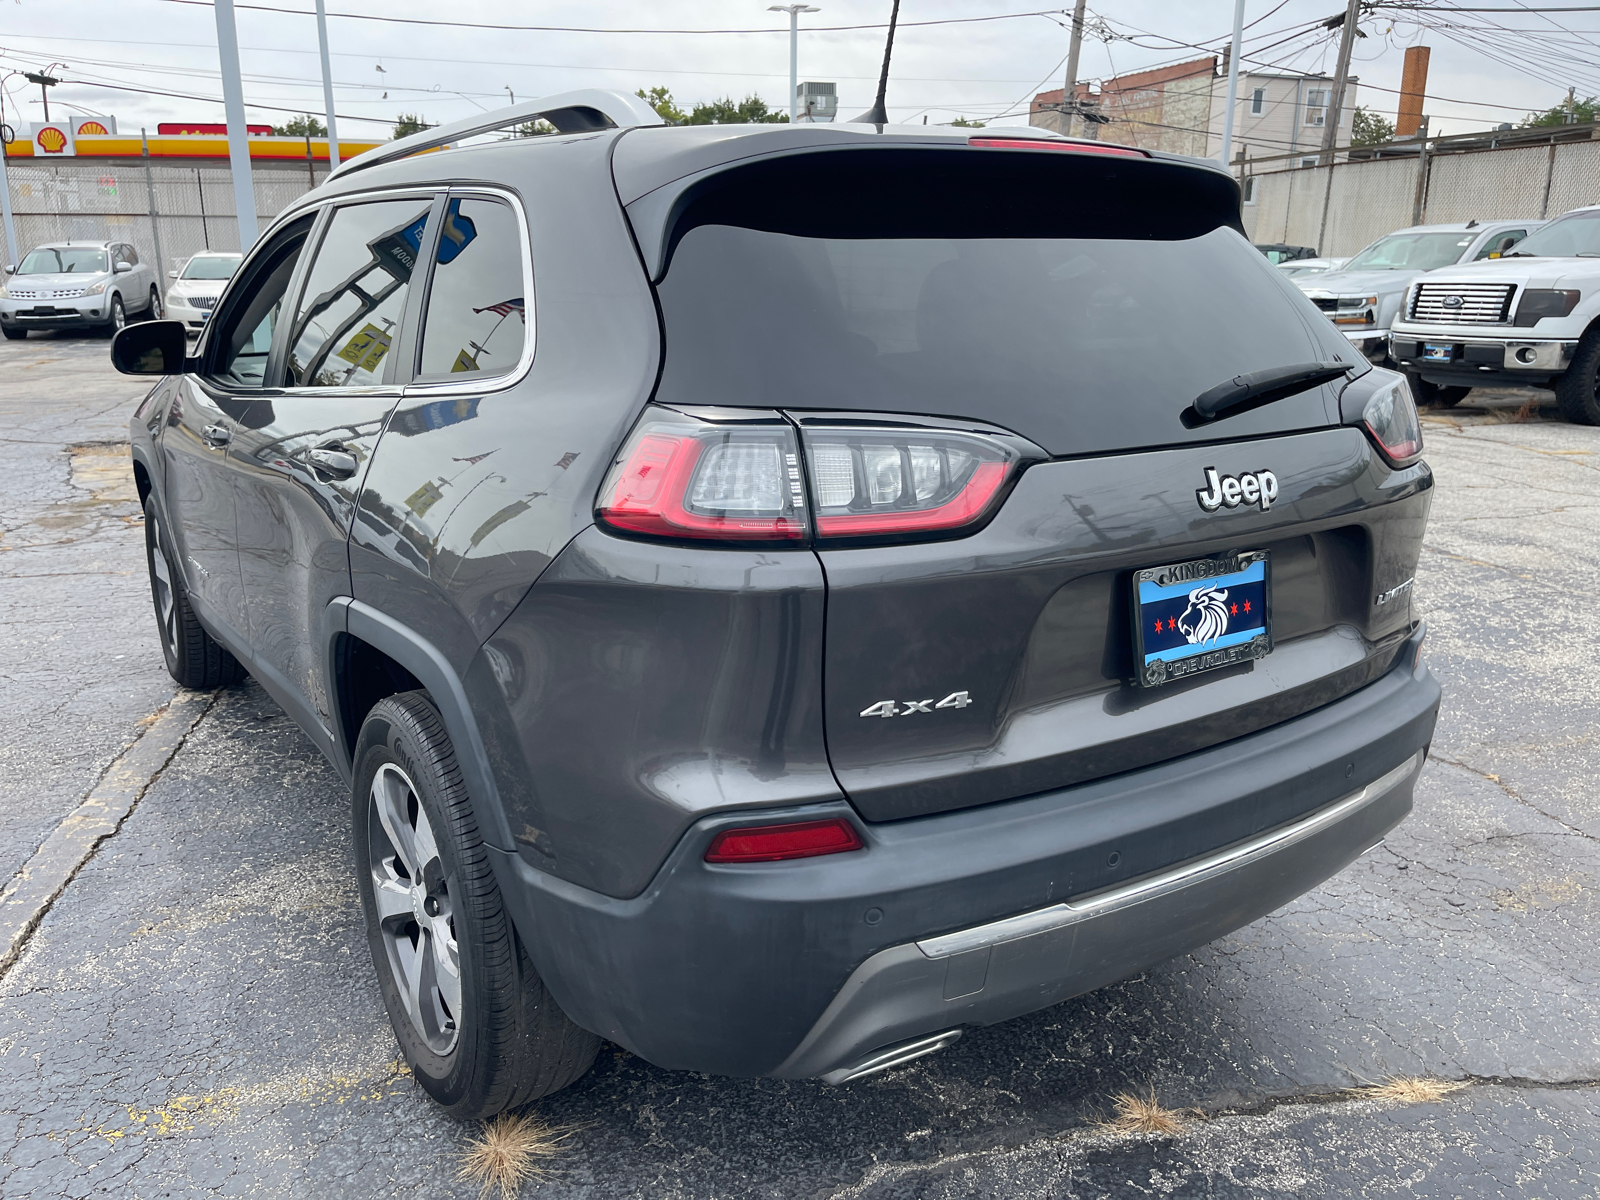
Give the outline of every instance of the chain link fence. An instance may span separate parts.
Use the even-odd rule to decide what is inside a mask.
[[[1383,235],[1416,223],[1448,223],[1481,220],[1553,217],[1571,209],[1600,202],[1600,139],[1489,149],[1351,161],[1328,167],[1287,168],[1253,174],[1243,214],[1245,229],[1254,242],[1310,246],[1327,256],[1350,256]]]
[[[11,248],[12,262],[40,243],[65,240],[117,240],[131,243],[145,262],[159,263],[163,289],[167,272],[201,250],[240,250],[232,178],[228,166],[191,166],[135,160],[57,160],[46,165],[6,163],[19,248]],[[253,164],[252,179],[258,218],[261,227],[327,176],[326,164]]]

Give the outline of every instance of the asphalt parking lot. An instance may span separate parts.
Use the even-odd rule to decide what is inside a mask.
[[[1535,393],[1476,393],[1457,409],[1425,415],[1427,452],[1439,482],[1416,591],[1431,630],[1424,654],[1447,691],[1414,816],[1377,849],[1315,892],[1218,943],[1104,990],[1006,1025],[974,1030],[951,1050],[901,1071],[845,1087],[667,1073],[609,1047],[588,1076],[534,1110],[568,1134],[548,1180],[524,1188],[525,1197],[650,1197],[1553,1196],[1600,1196],[1600,840],[1597,576],[1600,572],[1600,429],[1565,425]],[[377,995],[350,871],[345,797],[333,769],[257,686],[222,690],[127,818],[67,886],[0,981],[0,1196],[473,1196],[478,1187],[455,1177],[469,1129],[443,1118],[403,1071]],[[138,509],[115,452],[141,385],[111,373],[104,340],[59,335],[0,345],[0,713],[0,880],[9,879],[172,697],[150,616]],[[1186,1122],[1177,1135],[1120,1134],[1099,1126],[1123,1091],[1153,1094]],[[1437,1100],[1409,1103],[1367,1090],[1394,1076],[1461,1084]]]

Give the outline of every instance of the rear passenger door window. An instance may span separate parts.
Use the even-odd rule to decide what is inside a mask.
[[[285,387],[341,388],[378,386],[394,379],[394,358],[389,354],[399,334],[410,284],[420,258],[432,202],[429,197],[346,205],[335,210],[328,222],[300,298],[289,334]]]
[[[445,210],[421,334],[420,379],[439,380],[468,375],[479,379],[508,374],[520,364],[529,336],[528,323],[531,298],[524,266],[526,257],[518,216],[511,205],[501,200],[468,196],[452,196]]]

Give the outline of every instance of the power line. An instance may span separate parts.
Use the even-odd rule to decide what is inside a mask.
[[[498,31],[644,35],[732,35],[788,33],[787,28],[777,27],[709,29],[657,28],[613,28],[510,24],[441,20],[329,11],[327,17],[396,24],[492,30]],[[979,23],[1051,15],[1065,10],[1036,10],[973,17],[936,19],[897,23],[898,28]],[[807,33],[887,29],[887,23],[865,24],[826,26],[807,26]],[[234,8],[310,17],[316,15],[310,11],[260,4],[236,4]],[[211,0],[160,0],[167,3],[212,8]]]

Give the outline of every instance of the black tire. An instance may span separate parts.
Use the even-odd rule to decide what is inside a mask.
[[[106,330],[109,336],[113,336],[127,325],[126,308],[121,297],[114,294],[111,299],[108,314],[109,319],[106,325]]]
[[[1419,405],[1428,406],[1453,407],[1460,403],[1471,391],[1470,386],[1449,386],[1435,384],[1427,381],[1415,374],[1410,374],[1409,377],[1414,397]]]
[[[153,498],[147,498],[144,504],[147,563],[159,635],[167,670],[181,686],[207,690],[234,683],[242,673],[239,662],[201,626],[187,598],[182,576]]]
[[[0,331],[6,340],[21,340],[26,339],[29,330],[17,328],[0,327]]]
[[[1566,420],[1577,424],[1600,425],[1600,324],[1589,329],[1580,341],[1570,366],[1553,384],[1560,412]]]
[[[365,718],[355,751],[352,811],[356,866],[371,950],[382,996],[402,1053],[421,1086],[454,1118],[484,1119],[558,1091],[584,1074],[594,1062],[601,1039],[571,1023],[544,987],[514,929],[495,880],[453,750],[439,714],[425,694],[413,690],[380,701]]]
[[[161,320],[164,315],[164,309],[158,286],[152,285],[149,295],[147,308],[144,320]]]

